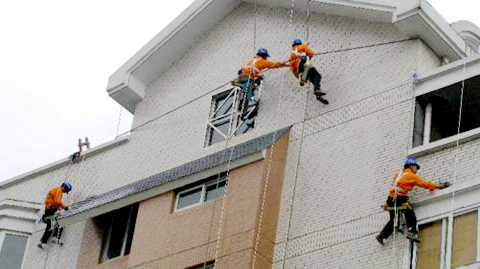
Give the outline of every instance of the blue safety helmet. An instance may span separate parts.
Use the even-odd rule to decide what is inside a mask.
[[[407,168],[413,165],[414,165],[418,168],[416,169],[420,169],[420,167],[417,162],[416,158],[410,157],[408,157],[405,163],[404,168]]]
[[[258,56],[266,57],[270,57],[269,56],[267,49],[263,48],[259,48],[258,52],[257,53]]]
[[[66,193],[69,193],[72,189],[72,185],[68,183],[63,183],[62,186]]]
[[[295,39],[294,41],[293,39],[292,46],[301,45],[302,43],[303,42],[299,39]]]

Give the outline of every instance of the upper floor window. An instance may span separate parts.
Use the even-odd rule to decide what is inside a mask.
[[[183,190],[179,191],[177,194],[175,206],[175,210],[179,210],[187,208],[204,203],[208,201],[213,200],[220,197],[223,197],[225,189],[226,181],[226,173],[222,173],[219,178],[217,175],[209,178],[203,182],[192,185]]]
[[[138,209],[138,204],[133,204],[135,205],[128,206],[110,213],[111,214],[105,234],[102,259],[104,261],[112,259],[120,256],[129,255],[131,247]]]
[[[28,240],[28,236],[22,234],[6,232],[0,233],[0,268],[21,269],[24,258],[24,255]]]
[[[257,111],[257,103],[259,96],[259,90],[255,89],[253,93],[255,95],[251,98],[248,98],[240,88],[236,87],[215,96],[212,99],[210,115],[208,122],[206,145],[211,145],[224,140],[233,135],[243,134],[254,128]]]
[[[416,104],[413,143],[414,147],[423,145],[456,135],[458,132],[458,127],[460,108],[461,91],[462,83],[459,82],[435,91],[424,94],[416,97]],[[461,126],[460,133],[466,132],[480,127],[480,75],[469,79],[465,81],[462,106]]]
[[[480,258],[478,252],[478,246],[480,243],[480,238],[478,238],[478,209],[466,213],[442,218],[420,225],[419,236],[421,243],[415,245],[416,256],[412,263],[414,269],[421,269],[426,268],[430,269],[451,268],[480,268]],[[453,221],[452,230],[453,231],[449,232],[449,222]],[[468,265],[474,267],[465,267]]]

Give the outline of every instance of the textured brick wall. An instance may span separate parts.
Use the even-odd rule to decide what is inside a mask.
[[[218,260],[216,268],[250,268],[255,256],[257,265],[270,267],[273,259],[273,250],[282,186],[289,135],[287,134],[275,144],[276,152],[270,163],[269,158],[230,171],[227,199],[225,203],[223,222],[220,221],[224,200],[220,199],[177,212],[172,211],[176,194],[172,191],[144,201],[140,204],[131,251],[128,256],[98,264],[105,228],[101,217],[87,221],[77,265],[77,268],[95,268],[99,269],[116,268],[187,268],[215,258],[215,252],[218,247]],[[258,248],[255,247],[265,184],[267,173],[269,182],[265,197],[265,203],[261,231],[258,235]],[[221,240],[217,242],[217,237],[221,223]]]
[[[388,216],[379,209],[386,196],[388,184],[405,157],[407,146],[411,140],[412,113],[413,108],[411,78],[415,72],[424,72],[439,66],[438,58],[420,41],[410,41],[396,44],[315,57],[314,62],[323,76],[322,88],[331,104],[327,106],[320,104],[306,88],[299,88],[298,83],[287,69],[276,70],[266,75],[257,127],[253,132],[234,138],[231,143],[238,143],[269,132],[276,127],[294,125],[290,143],[276,239],[275,266],[282,266],[285,255],[288,268],[305,267],[347,268],[349,263],[365,268],[385,268],[392,263],[395,252],[399,262],[403,261],[404,245],[401,241],[393,253],[391,242],[381,249],[373,236],[383,225]],[[229,87],[225,87],[184,107],[132,133],[132,138],[128,143],[93,156],[81,164],[72,167],[69,178],[74,184],[74,196],[71,201],[110,190],[222,149],[223,143],[204,148],[204,141],[211,96]],[[135,126],[164,113],[225,83],[234,77],[237,71],[253,54],[253,34],[252,5],[243,4],[205,35],[175,64],[148,87],[145,100],[137,106],[134,122]],[[310,44],[315,51],[320,52],[398,40],[406,38],[394,25],[369,22],[315,13],[310,20]],[[258,35],[256,45],[268,48],[273,60],[285,60],[288,56],[291,39],[305,36],[305,16],[295,12],[293,26],[289,29],[289,9],[260,7],[257,12]],[[7,197],[25,199],[41,201],[48,189],[61,183],[67,170],[63,167],[0,191],[0,199]],[[473,141],[462,147],[463,160],[478,163],[477,142]],[[420,159],[428,165],[450,158],[452,153],[447,150]],[[298,155],[301,141],[302,148],[291,221],[289,212]],[[466,179],[478,174],[475,166],[464,163],[464,169],[461,176]],[[309,94],[304,138],[301,140],[301,125],[305,104],[305,94]],[[441,178],[448,178],[448,174],[436,175],[442,171],[432,169],[421,173]],[[288,222],[291,222],[286,254],[284,255]],[[33,251],[30,258],[41,261],[43,256]],[[252,258],[252,253],[239,253],[237,257]],[[199,248],[184,257],[196,257],[193,252],[206,253]],[[207,255],[213,255],[212,245]],[[372,265],[372,259],[382,260]],[[276,114],[279,104],[281,115]]]

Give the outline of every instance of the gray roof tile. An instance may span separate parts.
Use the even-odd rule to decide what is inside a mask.
[[[271,143],[275,132],[273,132],[257,138],[256,138],[235,146],[230,147],[224,151],[220,151],[160,173],[121,187],[97,196],[90,197],[71,206],[71,209],[64,214],[61,218],[67,218],[87,211],[106,204],[150,189],[186,176],[200,172],[228,162],[231,153],[232,155],[232,161],[242,158],[246,156],[266,149]],[[276,141],[290,129],[287,127],[276,131]]]

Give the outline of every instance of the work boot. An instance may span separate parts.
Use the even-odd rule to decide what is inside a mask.
[[[416,233],[414,233],[410,231],[408,231],[406,237],[408,239],[412,241],[413,242],[421,243],[419,242],[422,241],[418,238],[418,234]]]
[[[37,248],[44,249],[45,245],[44,243],[40,243],[36,246],[39,247]]]
[[[377,241],[382,245],[384,245],[383,238],[381,235],[377,235],[376,238]]]
[[[329,101],[323,98],[322,96],[318,95],[316,96],[317,100],[318,100],[324,104],[327,105],[329,104]]]

